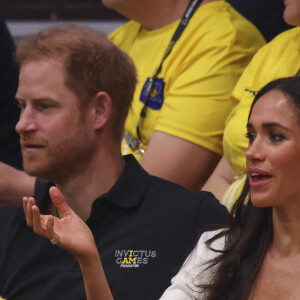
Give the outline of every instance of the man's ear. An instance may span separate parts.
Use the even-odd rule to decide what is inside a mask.
[[[92,103],[93,101],[94,119],[94,127],[96,130],[104,127],[111,115],[112,107],[112,100],[110,96],[105,92],[100,91],[93,98]]]

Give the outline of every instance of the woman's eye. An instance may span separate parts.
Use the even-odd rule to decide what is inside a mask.
[[[270,140],[275,143],[282,141],[284,138],[285,137],[281,134],[279,133],[271,133],[270,136]]]
[[[253,133],[248,133],[250,132],[246,133],[246,135],[245,135],[249,142],[249,144],[252,144],[253,140],[254,142],[255,136]]]

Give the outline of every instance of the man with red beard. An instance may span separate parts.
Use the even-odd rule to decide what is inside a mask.
[[[43,214],[59,215],[49,196],[49,187],[54,184],[59,188],[69,205],[80,218],[85,221],[93,232],[107,278],[115,299],[156,299],[162,293],[196,242],[200,231],[206,224],[220,224],[226,222],[227,216],[226,210],[211,194],[204,192],[191,192],[179,186],[147,174],[132,156],[121,157],[120,147],[126,115],[130,106],[136,82],[135,67],[127,55],[116,47],[101,34],[88,28],[74,25],[60,25],[30,36],[20,42],[17,52],[17,60],[20,66],[20,79],[16,98],[21,108],[21,116],[16,128],[20,136],[24,168],[27,173],[38,178],[35,187],[35,198],[29,205],[36,204]],[[36,235],[27,227],[21,206],[0,211],[0,296],[13,300],[52,299],[85,299],[84,288],[79,265],[72,256],[47,240]]]

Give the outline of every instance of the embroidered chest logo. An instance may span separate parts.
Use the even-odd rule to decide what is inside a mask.
[[[116,262],[121,267],[130,268],[134,268],[142,266],[140,265],[145,265],[149,263],[151,259],[154,259],[157,255],[156,251],[150,250],[115,250],[115,254]]]

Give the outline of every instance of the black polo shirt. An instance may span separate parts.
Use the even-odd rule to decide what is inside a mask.
[[[147,174],[132,156],[126,156],[126,165],[121,175],[109,192],[96,199],[93,204],[91,214],[87,222],[93,233],[98,247],[105,272],[115,300],[148,300],[158,299],[165,289],[169,286],[171,278],[176,274],[184,260],[197,242],[200,230],[208,224],[224,224],[227,220],[227,210],[208,192],[191,192],[180,186]],[[22,208],[15,208],[0,212],[0,294],[9,299],[19,300],[48,299],[85,299],[84,289],[80,269],[77,262],[69,253],[53,245],[49,241],[34,234],[31,229],[26,226]],[[48,192],[49,184],[38,181],[36,185],[36,197],[38,206],[44,211],[49,201]]]

